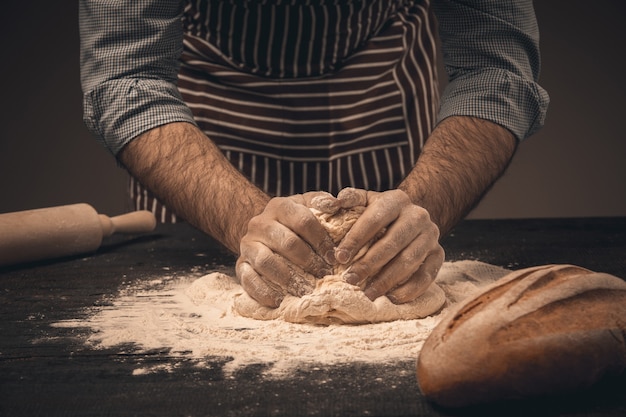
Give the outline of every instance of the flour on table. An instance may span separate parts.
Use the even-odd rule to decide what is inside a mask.
[[[508,270],[476,261],[445,262],[435,282],[442,289],[446,299],[444,308],[433,315],[425,318],[359,325],[329,325],[299,324],[276,320],[263,321],[241,316],[234,310],[235,300],[245,292],[232,277],[232,271],[210,273],[202,277],[194,276],[179,278],[168,276],[158,276],[147,282],[136,283],[126,288],[106,306],[90,309],[84,318],[55,323],[54,327],[87,328],[91,330],[85,342],[88,347],[95,349],[117,349],[127,351],[130,344],[140,352],[156,351],[165,352],[172,358],[172,366],[139,367],[133,374],[139,375],[150,372],[172,372],[180,358],[191,360],[201,367],[208,358],[223,357],[227,360],[224,370],[226,375],[250,364],[267,364],[267,377],[279,377],[305,365],[317,366],[354,362],[368,362],[379,363],[415,360],[425,340],[451,305],[476,293],[482,287],[507,274]]]

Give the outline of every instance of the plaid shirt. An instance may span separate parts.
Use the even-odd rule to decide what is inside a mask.
[[[153,0],[131,1],[80,0],[81,76],[84,95],[84,119],[88,127],[112,153],[116,154],[133,138],[155,127],[168,123],[183,121],[194,123],[193,115],[183,100],[176,86],[180,55],[183,47],[184,28],[181,22],[185,0]],[[520,140],[528,137],[543,125],[549,100],[547,94],[537,83],[540,65],[537,25],[531,0],[477,0],[471,1],[431,0],[439,25],[439,33],[449,83],[442,95],[439,120],[456,115],[472,116],[492,121],[507,128]],[[273,0],[274,4],[285,3],[297,5],[302,0]]]

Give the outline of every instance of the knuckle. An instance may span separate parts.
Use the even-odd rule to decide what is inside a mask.
[[[407,209],[411,212],[411,217],[416,223],[420,224],[424,224],[429,223],[430,220],[430,216],[427,210],[419,206],[413,204]]]
[[[242,282],[247,279],[251,272],[253,272],[251,267],[250,264],[241,258],[239,258],[239,259],[236,263],[235,269],[236,275],[240,282],[240,283],[244,283]]]
[[[256,264],[256,260],[259,255],[259,251],[262,250],[262,246],[257,242],[251,239],[242,239],[240,243],[240,255],[239,260],[243,262],[244,261],[250,265]]]
[[[406,250],[402,252],[398,255],[398,260],[405,270],[410,268],[410,266],[417,264],[421,262],[423,256],[417,248],[410,250]]]
[[[380,267],[384,264],[390,261],[397,256],[399,256],[399,252],[403,247],[401,239],[388,239],[373,248],[373,249],[369,251],[368,256],[364,260],[368,267],[373,268],[377,265]]]
[[[434,256],[435,258],[438,262],[440,264],[444,261],[445,257],[445,251],[441,245],[437,244],[433,254],[430,256]]]
[[[433,223],[433,225],[430,229],[430,233],[429,233],[432,239],[438,241],[440,236],[440,231],[438,227]]]
[[[412,204],[407,194],[402,191],[398,189],[394,189],[383,193],[383,200],[385,204],[390,205],[396,207],[404,207],[412,205]]]
[[[292,235],[284,237],[281,241],[281,247],[287,252],[291,252],[295,250],[299,247],[300,240],[297,236],[293,235]]]
[[[250,297],[265,306],[275,308],[279,306],[283,298],[282,294],[274,290],[251,268],[243,267],[240,271],[240,282],[242,287]]]
[[[281,303],[283,298],[282,294],[276,292],[266,287],[266,288],[256,285],[249,288],[244,287],[249,296],[258,302],[258,303],[267,307],[274,308],[279,307]]]
[[[251,244],[246,236],[244,236],[240,241],[239,252],[240,250],[240,258],[244,259],[249,259],[249,255],[251,251]]]
[[[251,218],[248,223],[248,230],[255,229],[261,227],[264,223],[263,217],[262,215],[258,215],[256,216]]]
[[[276,206],[277,207],[282,207],[289,203],[289,198],[285,197],[274,197],[269,201],[268,205],[271,205],[272,207]]]
[[[399,222],[395,225],[396,235],[398,238],[394,240],[398,242],[396,246],[402,246],[407,245],[418,236],[419,230],[414,222],[404,221],[403,222]]]
[[[254,263],[261,271],[275,270],[277,265],[277,261],[275,256],[271,253],[262,253],[257,256]]]
[[[319,222],[315,216],[311,212],[307,210],[302,213],[298,218],[296,222],[296,227],[300,228],[300,230],[309,230],[315,227]]]
[[[294,204],[292,200],[286,197],[274,197],[268,202],[264,211],[266,214],[269,213],[275,218],[279,213],[290,212]]]

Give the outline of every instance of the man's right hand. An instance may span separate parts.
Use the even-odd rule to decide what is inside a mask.
[[[331,195],[324,192],[310,192],[286,197],[276,197],[270,200],[262,213],[252,218],[248,224],[248,229],[240,243],[240,255],[236,265],[236,273],[245,291],[260,304],[270,307],[278,307],[286,294],[301,296],[312,290],[315,284],[314,280],[329,274],[335,262],[334,255],[334,242],[309,208],[322,208],[325,212],[334,207],[339,208],[339,202]]]

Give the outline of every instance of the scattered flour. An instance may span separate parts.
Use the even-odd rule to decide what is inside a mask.
[[[511,271],[476,261],[445,262],[436,281],[446,294],[446,303],[441,311],[432,316],[420,319],[361,325],[335,325],[323,326],[290,323],[280,320],[262,321],[240,316],[233,308],[234,299],[244,291],[231,276],[218,272],[203,276],[167,280],[161,277],[124,291],[107,306],[90,312],[86,318],[55,323],[55,327],[86,327],[92,330],[85,344],[95,348],[124,348],[131,344],[140,351],[165,351],[174,359],[178,357],[194,360],[200,367],[206,359],[218,357],[231,358],[223,370],[228,374],[243,366],[262,363],[271,365],[267,376],[282,376],[304,363],[325,365],[350,362],[377,362],[408,360],[416,358],[425,340],[450,306],[475,293],[483,286],[500,278]],[[151,368],[139,368],[134,371],[135,375],[173,370],[175,363]]]

